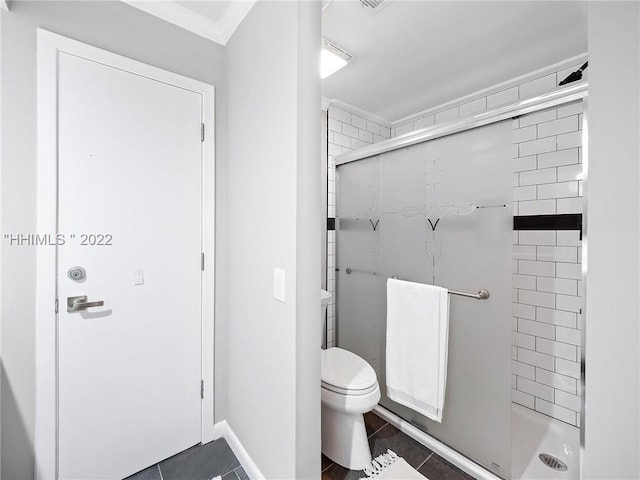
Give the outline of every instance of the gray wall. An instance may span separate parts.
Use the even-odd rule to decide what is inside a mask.
[[[317,76],[320,13],[318,2],[258,2],[237,30],[226,48],[228,99],[228,302],[228,412],[227,421],[266,478],[317,478],[320,472],[319,453],[320,376],[319,372],[320,326],[319,296],[320,262],[318,257],[320,232],[319,163],[319,80]],[[286,270],[286,304],[273,299],[273,271],[275,267]]]
[[[317,256],[321,249],[321,235],[320,220],[324,220],[319,180],[322,176],[321,164],[318,160],[318,154],[321,150],[320,119],[318,115],[318,102],[320,98],[319,64],[321,31],[320,12],[320,2],[300,2],[298,13],[298,87],[297,94],[298,116],[297,172],[296,305],[296,459],[295,479],[318,478],[321,470],[320,457],[321,446],[320,425],[320,354],[321,336],[320,299],[321,259]]]
[[[640,479],[640,358],[639,354],[640,226],[639,163],[640,151],[640,5],[636,2],[592,2],[589,11],[589,82],[588,119],[589,140],[588,178],[585,191],[587,200],[588,282],[586,286],[586,328],[585,451],[583,462],[583,479]]]
[[[0,290],[0,463],[2,460],[2,414],[1,416],[2,408],[2,386],[4,375],[2,364],[2,302],[1,287]],[[3,140],[2,123],[3,118],[2,117],[2,76],[0,73],[0,226],[2,226],[2,171],[1,164]],[[0,276],[2,271],[2,243],[0,243]],[[2,32],[2,22],[0,16],[0,44],[1,46]],[[0,47],[0,72],[2,65],[2,50]],[[2,477],[1,466],[0,468],[0,478]]]
[[[226,215],[225,192],[225,94],[224,48],[170,24],[143,13],[120,2],[31,2],[12,2],[10,12],[1,11],[1,85],[2,125],[1,166],[2,232],[35,232],[36,213],[36,28],[41,27],[66,36],[143,62],[215,85],[216,89],[217,233],[217,252],[224,251],[226,237],[222,234]],[[33,445],[35,390],[35,248],[3,246],[1,282],[1,342],[2,362],[0,422],[2,426],[1,476],[3,480],[33,479]],[[224,359],[226,355],[225,328],[225,255],[217,255],[216,290],[216,420],[225,418],[226,398]]]

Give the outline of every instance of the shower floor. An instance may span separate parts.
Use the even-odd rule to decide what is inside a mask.
[[[512,408],[512,480],[578,480],[580,476],[579,468],[580,442],[580,432],[578,428],[513,403]],[[547,466],[537,457],[542,453],[550,454],[558,458],[568,466],[568,471],[558,471]]]

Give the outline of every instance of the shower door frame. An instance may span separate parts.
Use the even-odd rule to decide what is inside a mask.
[[[519,101],[458,120],[451,121],[421,129],[340,155],[336,157],[336,167],[395,150],[480,127],[501,121],[579,100],[583,100],[587,105],[588,91],[588,81],[583,81],[567,87]],[[385,408],[378,405],[374,410],[380,416],[409,436],[424,444],[437,454],[445,458],[476,478],[482,479],[501,480],[501,479],[472,460]],[[581,451],[584,452],[584,435],[585,373],[586,363],[585,359],[584,338],[587,324],[586,311],[583,306],[582,314],[583,322],[582,332],[583,346],[580,360],[582,390],[581,399],[581,418],[580,437]],[[583,179],[586,193],[588,145],[587,113],[585,110],[585,126],[583,131],[584,163],[585,173]],[[586,246],[587,235],[586,228],[586,216],[587,202],[586,195],[583,195],[583,215],[582,234],[583,246]],[[582,258],[583,272],[583,288],[586,293],[587,283],[586,275],[587,267],[587,248],[583,248]]]
[[[585,98],[588,94],[588,82],[585,81],[565,88],[533,97],[467,117],[461,120],[456,120],[421,129],[349,152],[336,156],[336,166],[360,160],[427,141],[450,135],[538,111]]]

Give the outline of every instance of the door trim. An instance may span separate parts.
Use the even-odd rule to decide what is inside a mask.
[[[202,359],[201,370],[204,381],[204,396],[201,407],[201,440],[203,444],[214,439],[214,348],[215,236],[215,160],[214,87],[210,85],[97,48],[38,28],[37,37],[37,138],[38,144],[37,167],[37,233],[57,234],[57,93],[58,55],[62,52],[107,65],[200,94],[203,98],[202,117],[207,131],[202,146],[202,247],[206,262],[201,284],[202,318]],[[37,252],[36,316],[35,320],[36,346],[35,453],[36,479],[58,479],[58,418],[57,349],[58,339],[57,316],[55,312],[57,259],[55,247],[41,246]]]

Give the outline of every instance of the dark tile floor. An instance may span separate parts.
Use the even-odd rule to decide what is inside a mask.
[[[189,449],[133,475],[124,480],[209,480],[219,475],[225,480],[248,480],[249,478],[243,469],[225,439],[219,439],[207,444],[195,446]],[[374,457],[384,453],[390,448],[419,472],[430,480],[473,480],[473,478],[400,431],[373,413],[367,413],[364,417],[371,450]],[[322,454],[322,480],[356,480],[367,476],[362,471],[352,471],[334,463]]]
[[[374,457],[384,453],[389,449],[395,452],[420,473],[430,480],[472,480],[473,478],[400,431],[373,413],[367,413],[364,417],[371,450]],[[366,477],[363,471],[352,471],[334,463],[323,455],[322,460],[322,480],[354,480]]]
[[[221,476],[223,480],[248,480],[248,477],[226,441],[222,438],[206,444],[195,446],[146,469],[126,479],[127,480],[209,480],[216,476]]]

